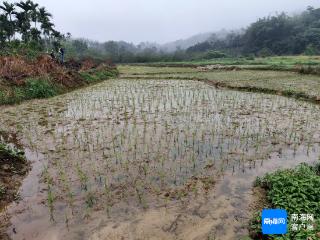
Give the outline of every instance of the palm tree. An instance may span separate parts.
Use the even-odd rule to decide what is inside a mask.
[[[29,18],[27,17],[25,12],[15,12],[16,22],[17,31],[21,33],[22,40],[25,42],[27,42],[29,41],[30,33],[29,34],[30,28],[31,26],[29,21],[25,19]]]
[[[39,11],[38,14],[39,20],[42,24],[46,25],[48,21],[49,22],[50,22],[50,18],[53,16],[48,12],[47,11],[45,7],[41,7],[40,9],[39,7]]]
[[[12,15],[14,14],[14,10],[15,10],[14,4],[9,3],[5,1],[3,2],[3,6],[0,5],[0,9],[2,9],[5,13],[6,19],[9,15],[9,22],[10,28],[9,26],[10,32],[8,33],[8,37],[9,43],[11,40],[11,36],[14,36],[15,34],[15,25],[12,19]]]
[[[39,19],[39,15],[38,8],[39,4],[35,3],[31,1],[30,0],[30,5],[31,9],[30,13],[31,21],[34,22],[34,26],[35,27],[31,28],[30,32],[32,40],[39,43],[41,39],[41,32],[37,27],[37,22]]]
[[[50,18],[53,16],[44,8],[46,7],[41,7],[39,10],[39,20],[41,24],[42,33],[43,33],[45,40],[45,42],[47,50],[48,50],[47,41],[47,37],[50,36],[50,33],[53,29],[54,24],[52,22],[51,24]]]
[[[31,20],[33,21],[35,25],[34,24],[34,28],[37,28],[37,22],[39,18],[39,13],[37,9],[39,5],[40,4],[35,3],[31,1],[30,0],[31,14]]]
[[[38,43],[40,42],[41,38],[41,31],[40,31],[36,28],[32,28],[30,32],[30,33],[32,40]]]
[[[17,22],[17,24],[20,29],[20,31],[22,35],[22,39],[26,42],[28,42],[30,38],[31,33],[30,32],[31,28],[30,17],[30,12],[32,9],[31,2],[32,1],[28,0],[25,2],[21,1],[18,3],[16,3],[16,6],[22,9],[23,11],[18,13],[14,13],[16,14]]]
[[[7,19],[6,15],[2,14],[0,14],[0,44],[1,42],[0,47],[0,49],[4,47],[6,45],[4,44],[6,40],[7,34],[5,30],[5,26],[6,26]]]
[[[39,8],[39,5],[31,0],[20,0],[20,2],[13,4],[3,1],[0,5],[0,43],[10,42],[13,35],[15,39],[15,33],[17,32],[21,34],[21,38],[26,44],[30,41],[34,41],[40,43],[43,37],[48,51],[48,39],[50,44],[52,39],[55,41],[61,41],[64,36],[59,32],[54,29],[54,25],[51,20],[52,16],[44,7]],[[40,28],[36,25],[40,22]],[[2,43],[1,47],[5,45]],[[19,10],[15,10],[16,7]]]
[[[27,13],[32,10],[32,2],[29,0],[25,1],[27,2],[20,1],[19,3],[16,3],[16,7],[17,6],[23,10],[23,11]]]

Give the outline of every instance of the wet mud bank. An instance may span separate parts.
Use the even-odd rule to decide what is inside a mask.
[[[175,76],[171,78],[166,76],[167,77],[151,76],[141,76],[132,74],[131,76],[123,76],[124,79],[136,79],[145,80],[152,79],[163,80],[167,79],[178,80],[186,80],[197,81],[202,82],[220,89],[233,90],[238,91],[258,93],[266,94],[270,94],[287,97],[308,102],[318,104],[320,104],[320,97],[318,96],[313,96],[306,93],[293,91],[291,90],[276,90],[268,88],[249,86],[251,85],[245,86],[234,86],[227,83],[217,81],[208,79],[204,79],[193,77],[188,78],[183,76],[184,77]],[[151,74],[144,74],[147,75],[154,75],[154,73],[149,73]]]
[[[22,147],[18,144],[14,134],[10,135],[3,132],[0,133],[0,217],[0,239],[9,239],[9,237],[6,233],[6,229],[8,228],[9,224],[9,217],[5,213],[7,205],[8,206],[15,201],[19,201],[19,195],[18,191],[24,178],[25,178],[31,167],[31,163],[26,160],[23,150],[18,150]],[[18,149],[17,144],[19,147]]]

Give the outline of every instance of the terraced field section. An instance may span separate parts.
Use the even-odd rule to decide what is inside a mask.
[[[303,85],[306,96],[319,96],[319,77],[302,76],[295,73],[253,72],[244,70],[201,72],[193,68],[158,68],[121,66],[121,78],[107,81],[47,100],[35,100],[16,106],[2,107],[0,123],[2,129],[16,134],[25,148],[27,158],[32,164],[32,169],[20,188],[20,200],[9,207],[5,213],[12,225],[7,229],[8,236],[14,239],[179,239],[248,239],[247,225],[256,204],[252,187],[255,178],[277,169],[293,167],[302,162],[313,163],[319,159],[320,127],[320,106],[313,103],[276,95],[230,90],[209,82],[227,81],[227,84],[242,84],[241,79],[247,84],[257,84],[278,91],[297,91],[295,86]],[[302,81],[310,81],[310,85],[305,85]]]

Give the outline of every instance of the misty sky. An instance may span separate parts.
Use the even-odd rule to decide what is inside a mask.
[[[138,43],[142,41],[146,41],[162,43],[179,39],[186,38],[198,33],[216,31],[224,28],[228,30],[241,28],[246,26],[260,17],[266,16],[279,12],[296,13],[304,10],[308,6],[320,7],[320,0],[88,0],[36,0],[34,1],[45,7],[54,15],[54,21],[58,30],[65,32],[71,32],[73,37],[82,37],[100,41],[113,40],[124,40],[130,42]]]

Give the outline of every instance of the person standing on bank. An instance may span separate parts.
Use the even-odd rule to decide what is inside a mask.
[[[64,53],[65,53],[63,48],[59,48],[60,60],[62,65],[64,62]]]

